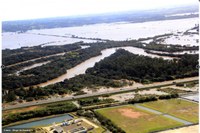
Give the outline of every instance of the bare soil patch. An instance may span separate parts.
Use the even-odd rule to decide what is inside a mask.
[[[129,108],[125,109],[120,109],[116,110],[121,113],[120,114],[126,117],[133,118],[133,119],[138,118],[147,114],[144,113],[135,111],[132,109],[127,109]]]

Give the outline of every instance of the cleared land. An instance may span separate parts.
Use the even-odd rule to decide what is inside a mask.
[[[119,127],[123,129],[125,132],[130,133],[146,133],[159,130],[163,130],[166,129],[183,125],[183,124],[170,119],[166,118],[161,115],[156,114],[141,110],[137,108],[132,105],[128,105],[124,106],[120,106],[111,108],[106,108],[97,110],[97,112],[101,114],[109,119],[115,124]]]
[[[179,118],[190,122],[196,123],[198,122],[198,118],[199,106],[197,103],[191,102],[185,100],[177,99],[171,99],[169,100],[161,100],[153,102],[149,102],[141,104],[141,105],[152,109],[157,110],[161,112],[166,113],[168,114]]]
[[[38,105],[39,106],[33,106],[22,108],[15,109],[11,110],[7,110],[3,111],[2,112],[3,119],[7,117],[8,115],[12,114],[25,112],[38,110],[46,108],[44,107],[46,106],[42,106]]]

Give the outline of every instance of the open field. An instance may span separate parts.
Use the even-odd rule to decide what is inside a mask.
[[[163,117],[164,116],[160,115],[141,110],[131,105],[124,105],[126,106],[121,106],[110,108],[106,108],[97,110],[97,112],[101,114],[109,119],[115,124],[119,127],[123,129],[125,132],[130,133],[145,133],[160,130],[162,130],[174,127],[181,126],[182,124],[171,119]]]
[[[32,106],[23,108],[19,108],[11,110],[8,110],[2,111],[2,114],[3,118],[4,118],[9,115],[12,114],[25,112],[38,110],[43,109],[46,107],[44,106],[36,105],[38,106]]]
[[[8,115],[19,113],[31,111],[41,110],[44,109],[48,106],[59,104],[63,104],[68,102],[66,101],[61,101],[61,102],[47,103],[49,104],[42,105],[38,105],[26,107],[19,108],[7,110],[3,110],[2,113],[3,117],[6,117]]]
[[[141,104],[141,105],[152,109],[157,110],[161,112],[166,113],[170,115],[175,116],[181,119],[195,123],[199,122],[198,121],[198,108],[199,108],[197,103],[191,102],[185,100],[177,99],[172,99],[168,100],[161,100],[153,102],[149,102]]]

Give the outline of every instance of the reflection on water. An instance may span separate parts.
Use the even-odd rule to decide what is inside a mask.
[[[81,49],[85,49],[91,47],[88,45],[84,45],[82,46],[81,44]]]
[[[195,94],[186,96],[183,96],[183,98],[194,101],[199,102],[199,93]]]
[[[118,47],[114,48],[109,48],[101,51],[102,54],[98,56],[94,57],[91,58],[70,69],[66,71],[68,72],[54,79],[47,81],[47,82],[36,85],[37,86],[43,87],[48,85],[57,83],[76,76],[76,75],[83,74],[84,74],[87,69],[92,67],[94,66],[96,62],[98,62],[106,57],[108,57],[114,53],[115,53],[117,49],[124,49],[132,53],[146,56],[153,57],[151,58],[157,57],[161,57],[161,56],[150,54],[146,53],[144,49],[132,47]],[[167,59],[174,59],[171,57],[165,57],[163,55],[162,58]]]
[[[36,67],[44,65],[50,62],[51,61],[45,61],[47,62],[37,63],[30,66],[25,67],[22,69],[16,72],[16,75],[18,75],[22,72]]]
[[[73,118],[71,115],[67,114],[63,115],[51,118],[48,118],[36,121],[30,122],[27,123],[14,126],[7,127],[10,128],[29,128],[38,126],[47,125],[51,124],[55,122],[58,123],[56,122],[61,122],[65,120],[69,120]]]

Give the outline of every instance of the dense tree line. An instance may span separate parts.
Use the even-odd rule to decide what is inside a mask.
[[[29,120],[27,119],[42,117],[52,115],[60,114],[76,111],[77,109],[77,108],[73,103],[69,102],[66,102],[62,103],[57,103],[49,105],[48,105],[43,109],[36,110],[24,112],[11,114],[7,116],[7,117],[2,120],[2,125],[6,125],[10,124],[14,122],[25,120]]]
[[[89,110],[85,111],[87,110],[79,110],[75,113],[79,116],[82,116],[90,118],[94,118],[95,116],[93,112]]]
[[[78,100],[79,104],[83,106],[94,105],[98,104],[109,103],[114,102],[114,99],[109,98],[103,99],[101,99],[97,97],[93,98],[89,98]]]
[[[156,90],[159,91],[165,92],[169,94],[175,94],[173,93],[181,94],[185,93],[186,94],[189,92],[193,92],[190,90],[184,90],[171,88],[161,88],[163,89],[159,88]]]
[[[78,45],[74,44],[68,44],[70,45],[56,46],[45,46],[47,47],[38,46],[27,48],[22,48],[15,50],[6,49],[2,51],[2,64],[6,66],[9,65],[24,61],[29,60],[36,58],[37,58],[50,55],[59,53],[66,52],[79,49],[82,48]]]
[[[85,87],[95,88],[95,86],[118,87],[125,85],[125,84],[112,80],[115,79],[132,79],[136,81],[144,83],[148,83],[154,81],[160,81],[178,78],[189,76],[194,76],[198,75],[196,68],[198,57],[197,55],[185,55],[179,60],[170,61],[166,61],[161,59],[153,59],[149,57],[135,55],[127,52],[118,52],[110,57],[96,64],[94,68],[88,70],[86,75],[80,75],[68,80],[52,85],[42,88],[35,90],[40,92],[40,89],[46,93],[41,96],[47,96],[53,94],[62,94],[67,93],[70,91],[79,91]],[[3,69],[2,76],[2,83],[3,91],[6,92],[6,90],[14,90],[16,94],[20,87],[22,88],[28,86],[35,85],[49,80],[57,77],[65,73],[67,69],[69,69],[86,60],[90,58],[101,54],[101,50],[114,47],[127,46],[144,47],[143,44],[135,40],[131,41],[114,41],[102,42],[91,44],[90,43],[91,47],[86,49],[81,49],[74,51],[69,52],[63,56],[53,58],[51,62],[45,65],[22,72],[19,76],[15,75],[8,75],[8,70],[14,71],[19,68],[23,67],[23,65],[16,66],[11,67],[8,69]],[[69,45],[65,45],[63,46],[56,46],[52,47],[51,46],[52,50],[57,49],[57,47],[67,47],[72,47]],[[38,95],[30,91],[33,97],[37,99]],[[24,95],[22,99],[26,99],[30,96]],[[23,52],[23,48],[15,51],[19,52]],[[4,93],[4,97],[9,94],[8,93]],[[152,45],[152,47],[156,47],[157,45]],[[158,49],[162,46],[158,45]],[[163,49],[166,46],[162,45]],[[27,88],[27,93],[29,90]],[[77,44],[78,46],[81,44]]]
[[[117,81],[113,81],[112,79],[108,79],[97,76],[92,75],[88,74],[84,74],[86,75],[79,75],[75,77],[60,83],[60,85],[64,87],[64,88],[68,88],[70,90],[74,91],[78,91],[83,88],[85,87],[94,88],[98,86],[113,87],[120,87],[126,85],[126,83],[122,83]]]
[[[138,82],[146,83],[160,81],[171,80],[177,78],[181,78],[193,76],[197,76],[198,74],[198,70],[196,67],[198,64],[198,55],[188,55],[186,54],[182,56],[180,60],[164,60],[161,58],[152,58],[145,56],[141,56],[133,54],[121,49],[122,50],[119,50],[114,54],[107,58],[97,63],[94,67],[87,70],[87,73],[93,75],[101,77],[108,79],[129,79],[134,80]]]
[[[154,95],[135,95],[134,99],[129,100],[128,103],[133,104],[137,103],[141,103],[153,101],[156,101],[160,99],[160,100],[167,99],[175,98],[179,97],[178,93],[170,93],[172,94],[162,95],[158,95],[160,96]]]
[[[190,47],[186,46],[174,45],[168,45],[170,44],[166,45],[162,44],[158,44],[154,42],[151,43],[147,45],[143,45],[139,44],[135,45],[135,47],[142,48],[146,50],[152,50],[164,52],[174,52],[189,51],[194,51],[194,50],[198,51],[199,47],[200,46],[194,46]],[[129,43],[131,42],[130,40]]]
[[[110,42],[108,43],[99,43],[91,44],[93,45],[89,48],[85,49],[81,49],[74,52],[69,52],[60,58],[57,58],[55,59],[51,62],[45,65],[22,72],[20,76],[14,75],[6,75],[7,70],[6,68],[4,73],[3,71],[3,88],[6,89],[12,89],[34,85],[44,82],[57,77],[67,72],[66,71],[66,70],[71,68],[86,60],[90,58],[101,54],[101,50],[108,48],[116,47],[121,46],[121,43],[114,42]],[[134,41],[136,42],[132,42],[133,45],[138,42]],[[68,47],[67,44],[66,47]],[[59,46],[54,46],[57,47]]]
[[[50,55],[58,53],[71,51],[73,50],[80,49],[80,45],[84,45],[84,43],[78,43],[74,44],[71,44],[59,46],[45,46],[47,47],[38,46],[23,48],[11,50],[10,49],[6,49],[2,51],[2,64],[7,65],[9,65],[24,61],[32,59],[37,58],[44,56]],[[198,50],[199,47],[197,46],[190,47],[177,45],[166,45],[153,43],[146,45],[144,45],[138,41],[134,40],[130,40],[132,41],[108,41],[104,43],[100,43],[88,44],[86,45],[91,45],[99,49],[100,48],[102,49],[121,46],[132,46],[145,49],[148,50],[164,51],[169,52],[175,52],[189,50]]]
[[[66,94],[68,94],[72,92],[81,92],[81,89],[86,88],[84,87],[95,88],[98,86],[115,87],[121,87],[127,84],[126,82],[122,82],[114,81],[110,79],[107,79],[96,76],[86,74],[84,75],[79,75],[75,77],[68,80],[66,80],[63,82],[58,83],[54,84],[44,87],[35,87],[37,88],[30,87],[26,89],[25,89],[22,87],[12,90],[14,89],[8,90],[8,93],[4,88],[3,93],[3,101],[11,102],[12,101],[16,100],[16,97],[18,97],[23,100],[30,101],[40,99],[44,99],[46,95],[47,96],[57,94],[61,95]],[[11,95],[9,94],[12,92],[15,92]],[[84,93],[79,93],[82,94]]]
[[[61,57],[56,59],[45,65],[40,66],[32,69],[21,72],[21,75],[19,76],[14,75],[6,76],[8,75],[3,75],[3,88],[11,89],[18,88],[23,86],[25,87],[26,86],[35,85],[40,83],[45,82],[49,80],[57,77],[67,72],[66,71],[66,70],[71,68],[88,59],[94,56],[96,56],[100,54],[100,51],[90,50],[84,49],[86,50],[81,49],[80,51],[74,52],[67,53],[67,54]]]
[[[27,67],[38,63],[42,63],[43,62],[56,60],[60,58],[62,56],[59,55],[57,56],[55,56],[44,58],[39,59],[34,61],[30,61],[25,63],[19,64],[9,67],[7,67],[3,68],[3,72],[2,70],[3,74],[1,75],[4,75],[13,74],[22,69],[25,67]]]
[[[184,54],[180,54],[168,53],[161,53],[153,52],[149,50],[147,50],[144,52],[151,54],[162,56],[173,57],[181,58]]]

